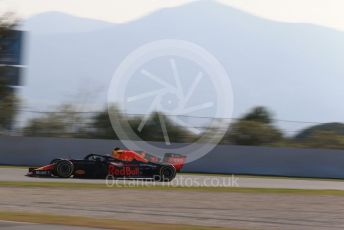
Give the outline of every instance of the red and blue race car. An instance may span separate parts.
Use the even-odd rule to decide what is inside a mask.
[[[55,159],[50,162],[50,164],[37,168],[30,168],[27,176],[34,177],[54,177],[67,178],[71,177],[78,178],[85,178],[94,179],[105,178],[109,176],[116,179],[153,179],[157,181],[170,181],[174,179],[178,170],[179,172],[185,161],[186,157],[178,154],[165,154],[163,162],[162,163],[158,157],[148,154],[140,154],[130,150],[124,150],[124,154],[131,156],[136,153],[138,157],[130,157],[130,160],[118,159],[111,156],[94,154],[90,154],[82,159]]]

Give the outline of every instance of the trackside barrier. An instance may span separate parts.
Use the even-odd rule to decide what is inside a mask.
[[[209,153],[203,157],[193,162],[185,164],[181,172],[223,173],[230,174],[274,175],[279,176],[311,177],[326,178],[344,178],[344,150],[285,148],[261,147],[219,145]],[[106,154],[110,154],[114,146],[124,147],[120,141],[112,140],[60,138],[26,137],[16,137],[4,136],[0,138],[0,165],[20,165],[35,166],[48,163],[51,159],[58,158],[81,158],[90,153]],[[177,147],[183,144],[173,144],[173,147]],[[164,153],[157,153],[162,158]],[[163,145],[163,143],[153,143],[157,145]]]

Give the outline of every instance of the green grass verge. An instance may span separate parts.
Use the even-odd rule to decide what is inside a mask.
[[[0,212],[0,220],[13,221],[35,223],[73,226],[86,227],[99,228],[110,229],[133,230],[137,229],[144,230],[162,230],[160,229],[169,230],[209,230],[213,229],[226,230],[235,230],[234,228],[230,228],[208,227],[188,225],[170,224],[158,224],[135,221],[125,221],[109,219],[102,219],[86,217],[76,216],[70,216],[56,215],[37,213],[11,212]]]
[[[24,187],[28,188],[33,187],[47,188],[51,188],[84,189],[115,189],[138,190],[179,191],[204,192],[224,192],[247,193],[261,193],[268,194],[266,193],[287,194],[310,195],[329,195],[344,196],[344,190],[317,190],[295,189],[271,188],[251,188],[229,187],[185,187],[157,185],[151,185],[133,186],[129,184],[125,184],[118,186],[108,187],[104,184],[77,183],[65,182],[26,182],[0,181],[0,187]]]

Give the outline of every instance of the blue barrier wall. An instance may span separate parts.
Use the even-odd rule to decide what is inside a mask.
[[[290,176],[301,177],[337,178],[344,178],[344,151],[338,150],[314,149],[286,148],[259,147],[239,146],[228,146],[220,145],[209,154],[198,160],[190,163],[183,169],[190,172],[223,173],[243,174],[262,175]]]
[[[238,174],[267,175],[327,178],[344,178],[344,151],[340,150],[312,149],[284,148],[260,147],[220,145],[203,157],[193,162],[186,164],[182,171],[186,172],[223,173]],[[114,146],[124,147],[119,141],[86,139],[58,138],[18,137],[6,137],[0,137],[0,164],[5,165],[40,165],[48,163],[51,159],[60,157],[75,158],[81,158],[90,153],[109,154]],[[176,148],[180,144],[174,144]]]

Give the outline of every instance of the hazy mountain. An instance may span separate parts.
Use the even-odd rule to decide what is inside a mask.
[[[297,24],[276,22],[260,18],[227,6],[210,1],[200,1],[179,7],[163,9],[138,20],[123,24],[112,24],[86,19],[76,18],[69,15],[54,13],[47,13],[28,19],[24,27],[31,30],[27,45],[27,61],[29,66],[26,76],[26,85],[22,91],[23,96],[33,104],[40,102],[54,104],[71,99],[71,96],[88,89],[89,93],[83,99],[89,103],[93,102],[101,105],[106,102],[107,87],[117,66],[130,52],[144,43],[161,39],[181,39],[193,42],[203,47],[213,54],[226,68],[233,84],[235,99],[234,117],[257,105],[269,106],[278,117],[291,120],[320,121],[343,121],[344,111],[339,104],[344,98],[344,32],[309,24]],[[163,73],[165,67],[155,66]],[[138,91],[143,85],[137,85]]]
[[[114,25],[113,23],[97,20],[85,18],[80,18],[64,13],[58,12],[52,11],[54,12],[48,12],[39,14],[32,17],[28,19],[21,25],[20,24],[20,29],[27,31],[31,31],[33,33],[48,34],[71,33],[89,32],[97,30],[106,28]]]
[[[315,125],[303,130],[295,136],[295,139],[298,140],[303,140],[311,137],[316,134],[320,132],[327,132],[334,133],[340,135],[344,135],[344,124],[342,123],[324,123],[326,124]]]

